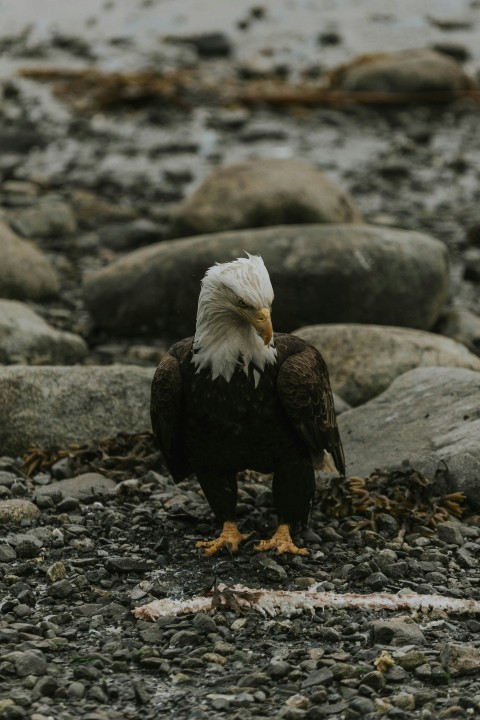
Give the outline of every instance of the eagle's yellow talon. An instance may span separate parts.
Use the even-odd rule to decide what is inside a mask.
[[[196,548],[206,548],[204,552],[204,556],[211,556],[215,554],[225,547],[228,547],[232,553],[237,553],[240,543],[248,538],[250,534],[241,534],[234,522],[228,521],[224,523],[221,535],[217,538],[210,540],[196,542]]]
[[[291,538],[288,524],[281,524],[273,536],[268,540],[262,540],[256,545],[254,549],[261,552],[275,549],[278,554],[288,553],[305,556],[309,554],[307,548],[300,548],[294,544]]]

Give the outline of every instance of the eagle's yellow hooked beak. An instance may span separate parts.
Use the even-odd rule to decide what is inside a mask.
[[[258,334],[262,339],[265,345],[269,344],[273,335],[273,331],[270,308],[266,307],[254,312],[249,318],[251,323],[256,330]]]

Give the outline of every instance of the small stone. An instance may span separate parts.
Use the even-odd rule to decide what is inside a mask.
[[[415,709],[415,697],[413,694],[406,692],[401,692],[390,697],[391,703],[396,707],[409,711]]]
[[[69,696],[75,699],[80,699],[84,697],[85,691],[85,685],[78,681],[74,681],[68,686],[67,691]]]
[[[24,652],[16,651],[12,653],[5,655],[3,659],[8,660],[12,660],[15,666],[16,672],[19,677],[25,677],[29,675],[37,676],[46,674],[47,668],[47,663],[43,655],[32,650],[28,650]]]
[[[267,665],[266,670],[267,674],[272,678],[278,678],[283,677],[291,672],[292,668],[290,664],[284,661],[280,660],[273,660]]]
[[[359,696],[351,702],[350,707],[352,709],[359,713],[363,717],[375,711],[375,703],[368,698]]]
[[[173,634],[170,640],[170,645],[173,646],[184,647],[198,644],[199,637],[197,633],[192,631],[185,630],[181,630]]]
[[[53,583],[48,589],[48,595],[55,598],[60,599],[64,599],[71,596],[75,589],[71,582],[67,579],[63,579]]]
[[[389,682],[402,682],[406,680],[408,676],[407,672],[401,667],[395,664],[389,668],[386,674],[386,680]]]
[[[383,589],[388,583],[388,579],[384,573],[380,572],[375,572],[368,576],[365,581],[366,585],[374,591],[379,591]]]
[[[202,657],[206,662],[214,663],[215,664],[224,665],[226,662],[226,658],[223,656],[217,653],[212,652],[208,652],[203,654]]]
[[[422,652],[417,650],[412,650],[403,655],[396,658],[396,663],[406,670],[413,670],[419,666],[424,665],[428,663],[428,659],[426,655]]]
[[[362,676],[362,683],[368,686],[372,689],[378,692],[378,691],[382,690],[385,685],[385,678],[383,673],[378,671],[372,671]]]
[[[258,559],[258,563],[263,569],[264,567],[266,577],[270,580],[277,581],[286,580],[288,576],[284,568],[271,557],[267,555],[261,554]]]
[[[6,563],[16,559],[17,555],[14,549],[9,545],[5,543],[0,543],[0,562],[4,562]]]
[[[444,542],[461,546],[464,542],[463,536],[459,526],[457,523],[450,521],[446,521],[439,524],[436,529],[439,538]]]
[[[15,498],[15,499],[0,500],[0,523],[20,523],[24,520],[32,520],[37,518],[40,514],[38,507],[28,500]]]
[[[11,537],[11,542],[14,543],[17,556],[23,558],[32,558],[37,556],[43,546],[43,541],[34,535],[30,534],[19,534]]]
[[[286,701],[286,705],[292,708],[295,708],[303,710],[307,709],[311,704],[311,702],[308,697],[300,694],[296,694],[289,697]]]
[[[302,684],[302,689],[307,689],[313,687],[317,685],[329,685],[334,677],[333,672],[328,668],[323,668],[310,674],[307,678]]]
[[[373,634],[375,642],[396,645],[414,645],[425,644],[426,639],[420,627],[415,623],[408,623],[402,622],[396,619],[391,620],[379,620],[372,623]]]
[[[65,578],[67,573],[64,563],[61,561],[57,561],[47,568],[47,574],[48,577],[51,582],[56,582]]]
[[[307,589],[314,585],[316,581],[315,578],[311,577],[297,577],[294,581],[295,586],[299,588],[300,589]]]
[[[444,668],[449,672],[452,677],[459,677],[480,672],[480,649],[471,645],[448,642],[443,647],[440,654],[440,660]]]
[[[70,497],[67,496],[63,499],[57,504],[57,511],[60,513],[65,513],[74,512],[80,508],[80,504],[78,498]]]

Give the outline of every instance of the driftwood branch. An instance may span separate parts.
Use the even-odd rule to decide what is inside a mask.
[[[190,599],[183,600],[161,599],[131,610],[135,617],[139,619],[153,621],[160,617],[166,617],[194,612],[207,611],[221,606],[236,610],[254,609],[264,615],[273,616],[282,614],[287,615],[300,611],[326,607],[375,610],[441,610],[448,613],[471,614],[480,614],[480,601],[435,595],[422,595],[413,593],[399,594],[379,593],[365,594],[305,591],[291,591],[256,589],[238,585],[231,587],[220,585],[206,596],[196,596]]]

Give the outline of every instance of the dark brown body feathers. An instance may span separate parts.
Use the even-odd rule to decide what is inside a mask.
[[[234,520],[237,493],[236,476],[238,472],[247,469],[274,474],[273,491],[279,522],[286,522],[293,526],[306,523],[314,496],[314,479],[313,458],[329,450],[339,472],[345,474],[345,465],[326,364],[318,351],[295,336],[275,333],[276,364],[266,365],[256,388],[251,365],[247,375],[241,363],[228,383],[222,376],[212,380],[209,371],[203,370],[198,373],[192,361],[193,338],[189,338],[174,345],[157,369],[152,383],[151,412],[153,430],[168,468],[176,482],[195,472],[218,521]]]

